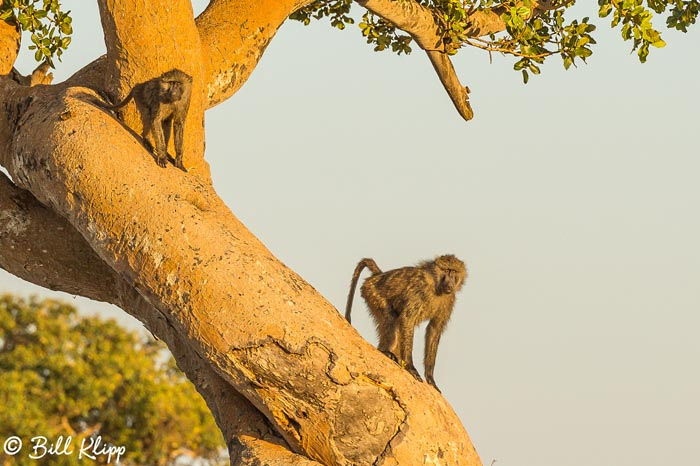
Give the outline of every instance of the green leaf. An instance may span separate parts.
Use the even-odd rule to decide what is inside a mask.
[[[563,58],[563,63],[566,70],[568,70],[573,63],[573,61],[571,57],[567,56]]]
[[[217,451],[225,445],[203,401],[169,357],[164,357],[162,346],[133,332],[126,331],[113,321],[79,315],[74,307],[56,301],[22,300],[0,295],[0,332],[5,350],[0,352],[0,400],[4,401],[0,414],[0,431],[27,439],[40,432],[50,438],[66,434],[66,422],[78,431],[106,426],[100,432],[106,442],[124,446],[126,451],[120,460],[126,464],[160,464],[181,446],[185,446],[203,459],[217,457]],[[45,464],[76,466],[86,464],[75,456],[47,462],[26,461],[18,455],[16,465]]]
[[[516,11],[516,15],[524,19],[527,19],[530,15],[530,9],[525,7],[518,7]]]

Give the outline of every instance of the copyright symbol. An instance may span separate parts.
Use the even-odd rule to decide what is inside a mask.
[[[22,446],[22,440],[17,436],[12,436],[7,438],[3,445],[3,449],[6,454],[12,456],[16,454],[21,450]]]

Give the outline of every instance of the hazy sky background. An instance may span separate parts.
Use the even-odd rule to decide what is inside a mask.
[[[499,466],[680,466],[700,464],[700,216],[700,109],[700,30],[685,35],[664,30],[667,49],[653,50],[647,64],[641,66],[606,20],[596,19],[597,6],[587,2],[577,10],[600,27],[590,64],[565,72],[556,57],[527,86],[512,68],[514,60],[495,55],[492,66],[485,52],[466,50],[454,59],[461,80],[471,88],[475,119],[467,124],[458,116],[422,51],[406,57],[371,51],[355,26],[341,33],[320,22],[306,28],[293,21],[282,27],[247,84],[232,98],[207,113],[207,156],[218,192],[235,213],[284,262],[302,275],[338,308],[343,309],[353,268],[361,257],[373,257],[384,270],[451,252],[467,262],[470,275],[438,353],[436,380],[466,426],[485,465],[496,459]],[[74,14],[75,39],[55,74],[60,81],[104,51],[95,2],[63,1]],[[0,270],[0,291],[63,297],[83,310],[112,315],[136,328],[141,326],[116,308],[38,289]],[[356,299],[353,322],[367,339],[377,342],[362,299]],[[25,74],[34,66],[27,51],[19,67]],[[422,331],[416,337],[415,359],[422,360]]]

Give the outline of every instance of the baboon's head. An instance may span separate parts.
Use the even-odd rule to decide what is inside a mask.
[[[437,281],[437,294],[452,294],[458,292],[462,287],[466,279],[467,275],[466,267],[464,263],[453,255],[443,255],[435,259],[435,265]]]
[[[164,103],[173,103],[179,101],[182,97],[184,92],[184,88],[183,83],[177,80],[166,80],[160,79],[160,89],[159,91],[160,101]]]

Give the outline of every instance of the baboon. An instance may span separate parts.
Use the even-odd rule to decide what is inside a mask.
[[[150,144],[147,138],[149,133],[153,134],[155,147],[152,146],[156,162],[160,167],[165,167],[167,162],[167,146],[170,138],[171,128],[174,132],[174,144],[176,153],[175,166],[186,172],[183,162],[183,126],[189,108],[192,84],[192,77],[177,69],[173,69],[160,76],[134,86],[125,99],[116,104],[104,107],[110,110],[116,110],[126,105],[131,98],[133,98],[142,120],[143,127],[142,138],[146,143]]]
[[[356,267],[352,279],[346,307],[346,319],[351,323],[351,310],[354,294],[359,276],[366,266],[373,274],[365,280],[361,288],[361,293],[375,322],[379,338],[378,349],[386,355],[403,366],[418,380],[423,381],[413,363],[412,352],[415,326],[426,320],[430,320],[426,332],[426,339],[424,359],[426,381],[438,390],[433,375],[437,350],[440,338],[451,315],[456,298],[455,293],[461,289],[467,276],[465,264],[453,255],[442,255],[431,261],[425,261],[414,267],[405,267],[385,272],[381,271],[373,259],[367,258],[361,260]]]
[[[31,75],[25,76],[21,75],[14,67],[10,72],[10,77],[19,84],[29,86],[35,86],[41,84],[50,85],[53,79],[53,74],[49,72],[50,68],[50,65],[48,61],[44,61],[33,71]]]

